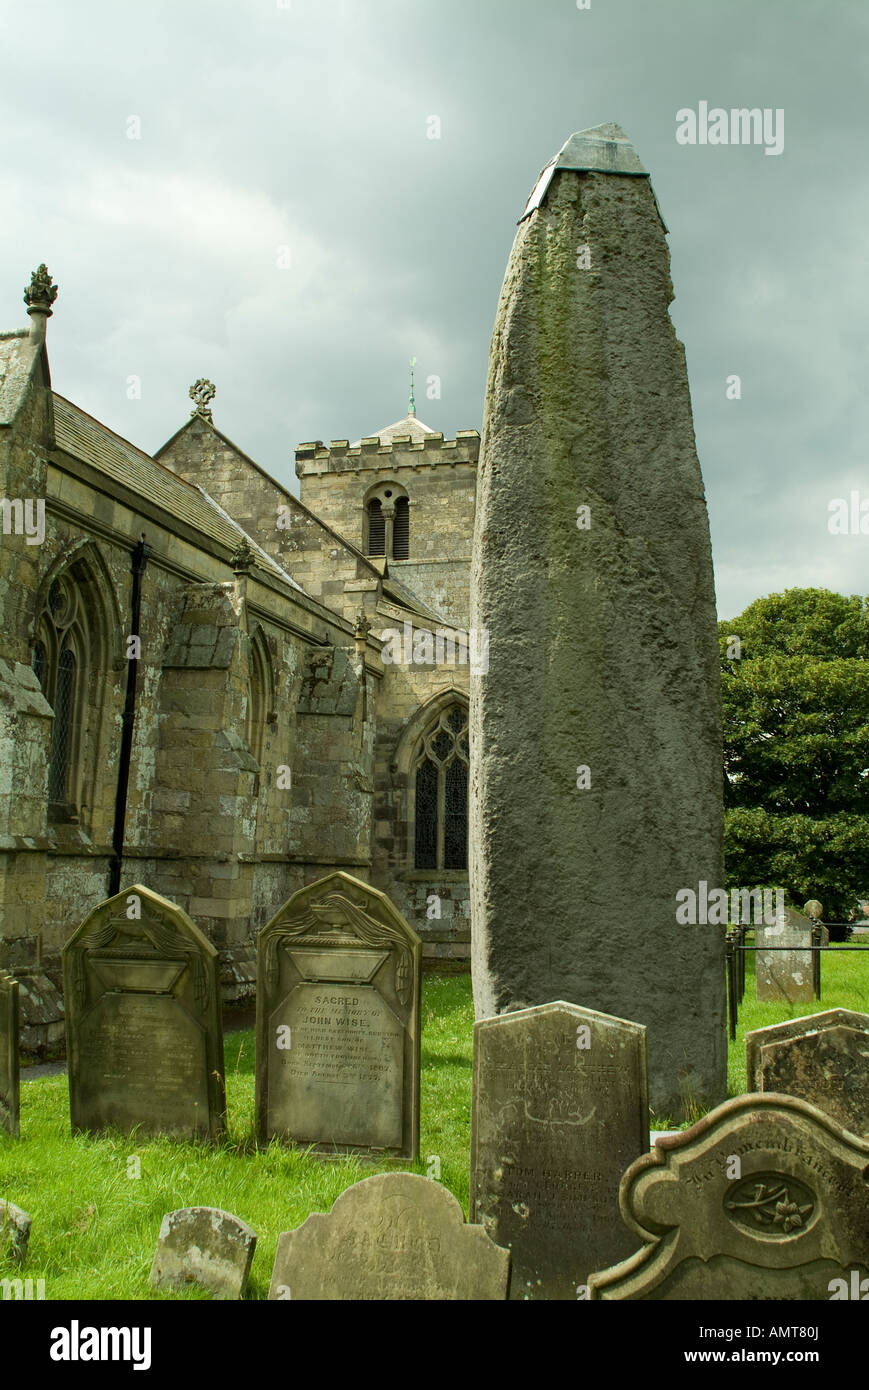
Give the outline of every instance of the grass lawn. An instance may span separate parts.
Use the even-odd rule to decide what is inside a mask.
[[[0,1260],[0,1277],[45,1279],[45,1299],[89,1299],[210,1298],[204,1291],[152,1294],[147,1281],[161,1220],[165,1212],[192,1204],[220,1207],[246,1220],[259,1235],[247,1297],[261,1300],[267,1293],[279,1233],[301,1224],[312,1211],[328,1211],[341,1190],[363,1177],[395,1166],[353,1160],[321,1161],[275,1144],[256,1154],[254,1139],[254,1033],[248,1030],[225,1038],[228,1134],[220,1148],[161,1140],[136,1141],[128,1136],[74,1137],[69,1133],[67,1076],[42,1078],[22,1085],[22,1138],[17,1142],[0,1133],[0,1195],[27,1210],[34,1220],[26,1266],[21,1270]],[[461,1200],[467,1214],[473,1012],[469,977],[426,977],[423,988],[421,1159],[411,1170],[436,1176],[435,1159],[440,1161],[440,1180]],[[730,1047],[729,1095],[745,1090],[744,1030],[835,1005],[865,1012],[869,1006],[869,953],[848,956],[837,952],[823,956],[823,1002],[787,1008],[754,1002],[753,954],[748,954],[745,997],[737,1042]]]

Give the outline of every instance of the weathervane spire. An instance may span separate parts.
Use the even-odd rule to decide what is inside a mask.
[[[409,415],[415,417],[414,376],[414,370],[417,360],[414,356],[409,359],[410,371]]]

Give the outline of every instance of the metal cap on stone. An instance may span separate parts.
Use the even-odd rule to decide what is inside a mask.
[[[649,172],[641,162],[635,148],[622,127],[615,123],[610,122],[572,134],[565,142],[559,151],[548,163],[540,173],[524,210],[521,221],[541,205],[554,175],[559,171],[592,172],[649,178]]]

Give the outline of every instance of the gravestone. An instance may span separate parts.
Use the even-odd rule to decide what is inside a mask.
[[[72,1129],[95,1132],[111,1127],[126,1132],[138,1126],[143,1134],[163,1134],[188,1139],[217,1140],[223,1131],[225,1118],[224,1065],[216,950],[183,910],[142,885],[135,885],[95,907],[67,943],[63,951]]]
[[[28,1213],[10,1202],[0,1199],[0,1260],[7,1259],[19,1264],[23,1264],[27,1251],[32,1221]]]
[[[783,912],[777,913],[773,925],[761,921],[755,925],[756,959],[756,996],[758,1000],[793,1003],[814,999],[813,964],[811,946],[812,921],[794,908],[785,908]],[[792,948],[764,950],[763,947]]]
[[[618,1203],[619,1181],[624,1171],[649,1145],[645,1028],[560,1001],[478,1022],[474,1031],[470,1220],[481,1223],[495,1242],[512,1251],[512,1299],[576,1299],[590,1271],[628,1255],[636,1245],[620,1223]]]
[[[745,1036],[747,1084],[751,1091],[783,1093],[809,1101],[849,1131],[869,1140],[869,1015],[842,1009],[834,1009],[748,1032]]]
[[[257,1108],[259,1137],[264,1144],[274,1137],[331,1152],[375,1152],[411,1160],[418,1156],[421,941],[383,893],[339,871],[296,892],[261,932],[258,939],[257,1036]]]
[[[182,1288],[193,1282],[212,1292],[217,1299],[233,1300],[241,1298],[246,1287],[258,1236],[246,1223],[228,1212],[209,1207],[193,1207],[170,1212],[163,1217],[150,1277],[150,1284],[156,1288]]]
[[[869,1279],[869,1187],[863,1177],[869,1163],[869,1143],[850,1135],[813,1105],[784,1095],[741,1095],[717,1108],[688,1130],[656,1141],[655,1149],[635,1162],[622,1178],[620,1197],[623,1219],[642,1248],[619,1265],[593,1274],[588,1282],[593,1300],[824,1300],[849,1296],[841,1291]]]
[[[658,1114],[681,1115],[696,1101],[714,1104],[726,1094],[725,932],[709,924],[678,922],[679,894],[723,888],[723,807],[719,652],[709,524],[695,441],[684,351],[668,314],[672,291],[666,233],[648,175],[623,130],[609,124],[573,135],[543,172],[520,220],[501,293],[491,346],[479,469],[471,584],[471,627],[488,635],[488,672],[471,672],[471,732],[475,767],[470,794],[472,959],[477,1019],[562,999],[647,1026],[650,1101]],[[617,944],[626,902],[638,905],[628,947]]]
[[[17,980],[0,971],[0,1129],[15,1137],[19,1136],[20,1093],[19,1080],[19,988]]]
[[[311,1214],[299,1229],[280,1235],[269,1294],[270,1300],[504,1300],[508,1295],[510,1253],[495,1246],[481,1226],[465,1224],[461,1206],[448,1189],[424,1177],[406,1173],[386,1173],[360,1181],[340,1194],[329,1214]]]

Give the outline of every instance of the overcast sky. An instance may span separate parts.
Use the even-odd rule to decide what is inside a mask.
[[[869,6],[865,0],[594,0],[582,11],[574,0],[64,0],[0,1],[0,141],[2,145],[0,328],[26,324],[21,289],[43,259],[61,288],[48,338],[54,388],[148,451],[156,450],[189,415],[188,386],[200,375],[215,381],[214,423],[294,491],[293,448],[303,439],[358,438],[406,414],[409,355],[417,356],[417,415],[445,435],[480,426],[491,327],[515,225],[539,170],[572,132],[612,119],[624,126],[649,171],[670,233],[676,330],[686,346],[699,453],[709,502],[720,616],[731,618],[758,595],[809,584],[865,594],[869,537],[830,535],[828,503],[857,489],[869,500],[867,380],[869,376],[869,187],[867,181]],[[676,111],[701,103],[784,109],[784,148],[677,144]],[[729,375],[741,376],[742,399],[725,398]],[[441,377],[441,400],[426,399],[426,379]],[[141,380],[141,400],[126,398],[133,376]],[[441,139],[427,137],[438,116]]]

